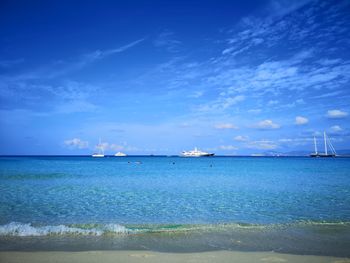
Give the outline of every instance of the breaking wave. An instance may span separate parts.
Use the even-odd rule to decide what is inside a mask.
[[[38,236],[61,235],[89,235],[100,236],[108,233],[115,234],[127,234],[131,232],[130,230],[123,226],[118,224],[92,225],[60,225],[50,226],[52,225],[44,226],[34,226],[29,223],[24,223],[12,222],[5,225],[0,225],[0,236]]]
[[[299,222],[280,224],[259,224],[237,223],[215,224],[157,224],[129,225],[125,226],[118,224],[92,224],[48,225],[44,226],[40,225],[35,225],[28,223],[12,222],[4,225],[0,225],[0,236],[15,236],[19,237],[32,236],[53,236],[62,235],[91,236],[114,235],[122,235],[154,233],[197,233],[220,232],[241,231],[264,231],[290,229],[321,228],[320,229],[330,228],[335,230],[339,230],[339,227],[350,232],[350,222],[337,222],[315,221],[297,221]]]

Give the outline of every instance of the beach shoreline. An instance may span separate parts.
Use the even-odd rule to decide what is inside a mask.
[[[286,254],[271,252],[249,252],[227,251],[218,251],[194,253],[167,253],[138,250],[125,250],[123,251],[84,251],[80,252],[48,251],[29,252],[9,251],[4,251],[0,252],[0,258],[1,262],[13,263],[28,262],[26,263],[54,262],[58,263],[73,262],[102,262],[106,263],[111,262],[191,262],[233,262],[238,263],[271,262],[319,263],[350,263],[350,259],[346,258],[325,256],[301,255]]]

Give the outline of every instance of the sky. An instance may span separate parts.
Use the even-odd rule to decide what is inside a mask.
[[[111,154],[121,151],[130,154],[176,154],[195,147],[221,155],[246,155],[273,152],[313,151],[313,137],[318,138],[318,147],[322,148],[322,133],[326,131],[336,149],[350,149],[350,1],[266,0],[224,1],[37,1],[2,0],[0,4],[0,155],[29,154],[90,154],[95,152],[100,137],[106,153]]]

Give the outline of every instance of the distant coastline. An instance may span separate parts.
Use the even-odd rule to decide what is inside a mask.
[[[216,155],[209,158],[222,158],[235,157],[239,158],[246,157],[258,158],[265,157],[282,157],[280,158],[287,157],[309,157],[309,155],[308,154],[300,155],[289,155],[285,154],[281,155],[255,154],[257,155]],[[20,154],[22,155],[0,155],[0,159],[2,157],[91,157],[91,155],[46,155],[42,154],[34,155],[24,155]],[[156,154],[148,155],[136,155],[128,154],[130,155],[124,157],[130,158],[131,157],[151,157],[149,158],[156,157],[182,157],[178,155],[154,155]],[[346,158],[350,157],[350,153],[346,154],[341,154],[337,155],[337,158],[342,158],[346,157]],[[105,155],[105,157],[115,158],[119,158],[113,155]]]

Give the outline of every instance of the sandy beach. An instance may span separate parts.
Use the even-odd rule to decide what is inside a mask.
[[[31,263],[39,263],[43,262],[48,263],[53,262],[57,263],[74,262],[82,262],[86,263],[101,262],[107,263],[110,262],[136,262],[193,262],[220,262],[251,263],[258,262],[256,263],[281,262],[308,263],[350,263],[350,258],[344,258],[321,256],[284,254],[271,252],[244,252],[222,251],[195,253],[164,253],[145,251],[85,251],[83,252],[0,252],[0,261],[8,263],[18,263],[22,262]]]

